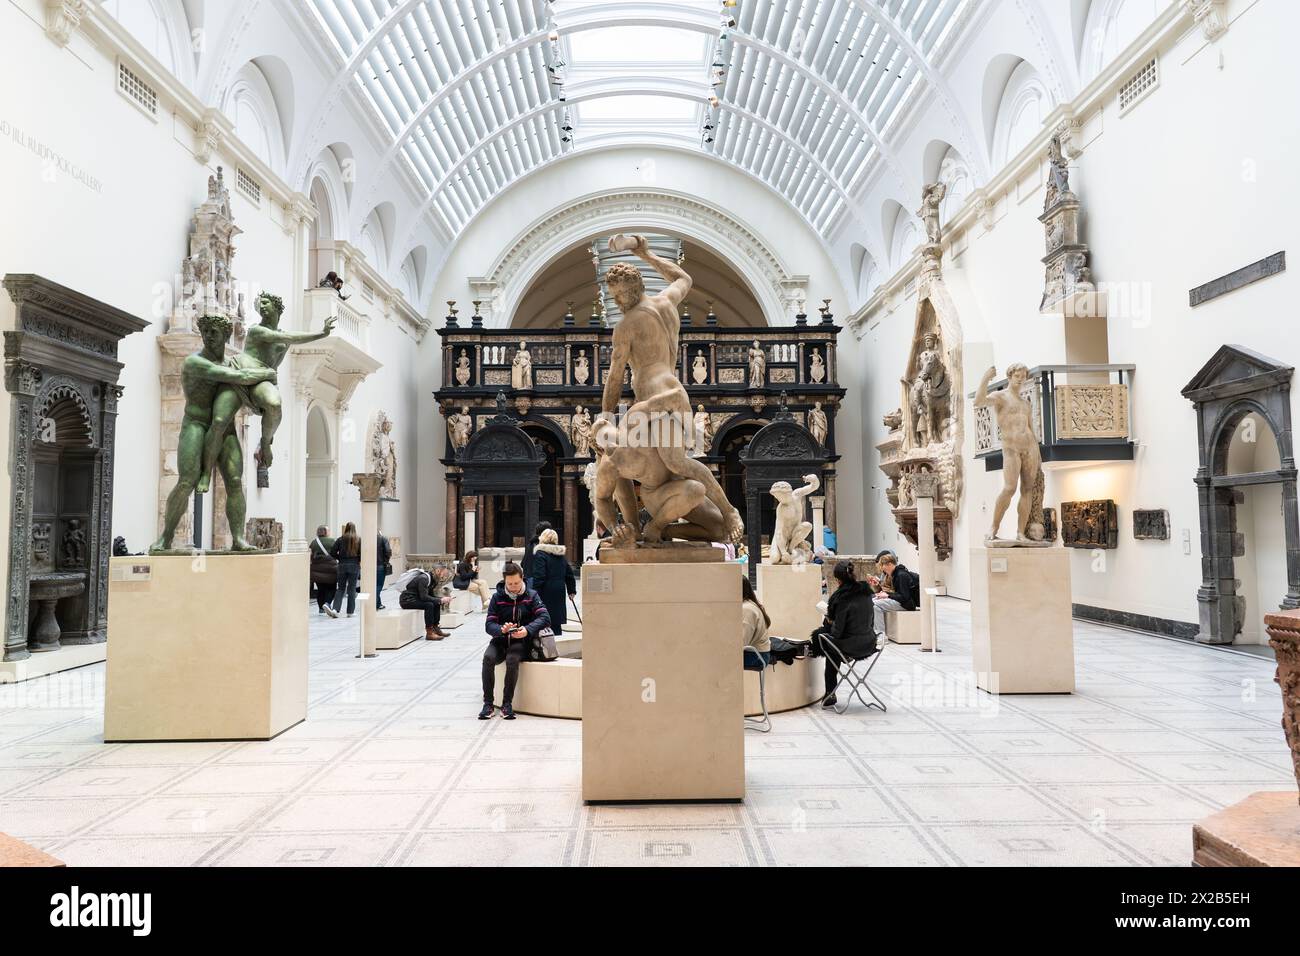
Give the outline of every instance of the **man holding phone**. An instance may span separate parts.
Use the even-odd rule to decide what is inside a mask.
[[[487,608],[486,629],[491,639],[483,657],[482,672],[484,703],[478,717],[483,721],[493,716],[495,667],[503,661],[507,664],[501,712],[505,720],[515,719],[512,703],[520,662],[527,650],[529,642],[536,639],[539,633],[550,624],[549,614],[539,595],[526,585],[522,570],[518,564],[509,561],[503,569],[503,578]]]

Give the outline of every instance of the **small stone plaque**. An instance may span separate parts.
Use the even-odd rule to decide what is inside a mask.
[[[1189,291],[1189,305],[1194,307],[1238,289],[1259,280],[1286,271],[1285,253],[1283,250]]]
[[[1170,536],[1169,531],[1169,522],[1167,509],[1135,509],[1133,513],[1133,537],[1138,540],[1168,540]]]

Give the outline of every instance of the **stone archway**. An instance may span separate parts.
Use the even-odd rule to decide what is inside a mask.
[[[1203,580],[1198,592],[1200,628],[1196,640],[1203,643],[1232,643],[1244,624],[1245,598],[1239,594],[1235,560],[1244,542],[1237,530],[1237,509],[1241,488],[1280,482],[1286,554],[1287,593],[1280,602],[1281,608],[1300,608],[1300,512],[1297,507],[1297,471],[1293,451],[1290,414],[1290,384],[1294,368],[1240,346],[1223,345],[1181,392],[1194,403],[1198,417],[1199,465],[1195,479],[1198,488]],[[1277,442],[1279,465],[1266,471],[1234,473],[1229,466],[1229,450],[1239,423],[1252,413],[1265,423]]]
[[[693,197],[666,190],[614,191],[589,195],[547,215],[524,231],[509,247],[487,276],[469,280],[475,298],[486,304],[480,311],[487,325],[500,327],[507,322],[536,276],[566,250],[596,234],[617,232],[628,228],[630,223],[649,231],[661,230],[711,247],[734,267],[753,291],[771,325],[807,299],[807,276],[792,275],[778,256],[754,230],[722,210]]]

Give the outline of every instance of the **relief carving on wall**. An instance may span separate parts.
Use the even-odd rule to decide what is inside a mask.
[[[1168,511],[1164,509],[1135,509],[1133,513],[1133,537],[1138,540],[1168,540],[1170,536]]]
[[[1118,530],[1116,504],[1112,499],[1061,503],[1061,532],[1063,544],[1067,547],[1086,549],[1113,549],[1117,547]]]
[[[1093,385],[1056,385],[1057,436],[1064,439],[1095,438],[1128,438],[1128,388],[1126,384],[1097,384]]]

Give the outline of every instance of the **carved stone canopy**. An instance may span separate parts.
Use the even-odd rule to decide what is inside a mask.
[[[497,494],[540,495],[540,471],[546,455],[507,412],[488,419],[472,436],[458,459],[462,474],[462,495]]]

